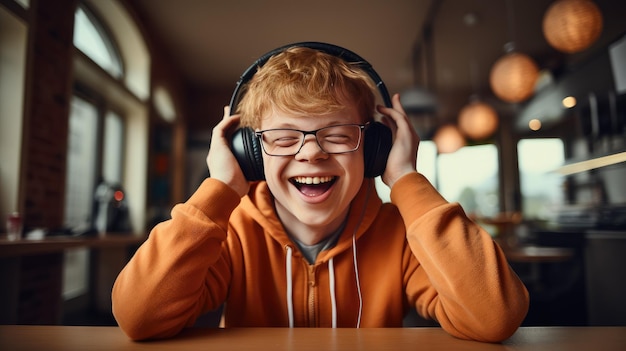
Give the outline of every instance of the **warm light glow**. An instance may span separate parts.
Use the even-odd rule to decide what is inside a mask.
[[[176,112],[174,104],[170,94],[165,88],[161,86],[157,86],[154,90],[153,99],[154,106],[160,117],[162,117],[165,121],[170,122],[174,122],[176,119]]]
[[[602,32],[603,20],[602,15],[596,4],[588,0],[558,0],[551,5],[546,12],[543,19],[543,33],[548,43],[557,50],[567,53],[574,53],[582,51],[595,42]]]
[[[529,121],[528,125],[531,130],[536,131],[540,129],[541,129],[542,124],[540,120],[538,119],[533,119]]]
[[[489,105],[483,102],[477,101],[473,101],[464,107],[460,112],[458,121],[460,130],[469,138],[475,140],[482,140],[492,135],[496,130],[498,126],[498,116],[495,110]]]
[[[567,108],[571,108],[575,106],[577,103],[576,99],[572,96],[567,96],[569,97],[565,97],[562,101],[563,106]]]
[[[452,153],[456,151],[462,147],[466,145],[465,139],[459,129],[455,125],[449,124],[440,127],[432,138],[435,143],[439,153]]]
[[[114,192],[114,199],[119,202],[123,200],[124,198],[124,193],[122,191],[118,190]]]
[[[490,74],[490,85],[495,95],[504,101],[513,103],[523,101],[532,96],[539,73],[539,69],[534,60],[527,55],[516,52],[511,52],[498,59],[492,67]]]

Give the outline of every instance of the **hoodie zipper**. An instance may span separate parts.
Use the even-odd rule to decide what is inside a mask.
[[[309,320],[309,327],[312,327],[316,326],[315,319],[316,321],[315,310],[315,288],[316,284],[315,277],[315,265],[308,265],[308,298]]]

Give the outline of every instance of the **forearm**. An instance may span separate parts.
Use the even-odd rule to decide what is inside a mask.
[[[172,211],[172,219],[155,226],[148,239],[139,249],[117,278],[112,292],[113,312],[121,328],[133,339],[159,338],[173,336],[186,326],[192,324],[200,313],[213,305],[217,307],[223,298],[220,292],[227,290],[219,285],[228,278],[212,276],[227,274],[228,270],[223,268],[225,264],[220,257],[222,243],[226,236],[228,217],[240,199],[237,195],[229,196],[228,191],[207,191],[204,183],[187,203],[176,205]],[[207,289],[207,280],[216,282]]]
[[[524,286],[509,266],[505,256],[486,231],[469,219],[458,204],[449,204],[434,194],[429,184],[423,184],[421,179],[403,179],[412,182],[411,187],[416,193],[410,193],[405,186],[400,190],[403,195],[411,199],[396,199],[403,217],[406,221],[408,241],[412,251],[420,263],[420,269],[431,285],[429,293],[423,294],[417,302],[421,313],[436,319],[449,332],[457,337],[483,341],[500,341],[510,336],[521,323],[528,309],[528,295]],[[416,192],[420,194],[428,203],[418,203]]]

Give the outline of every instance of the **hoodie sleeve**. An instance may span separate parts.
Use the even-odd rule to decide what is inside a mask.
[[[526,288],[510,267],[503,252],[486,231],[467,217],[459,204],[447,202],[422,174],[412,173],[398,180],[391,192],[391,199],[398,207],[406,226],[408,243],[420,265],[409,281],[407,289],[409,295],[417,296],[415,304],[418,311],[423,316],[434,319],[449,333],[459,338],[490,342],[499,342],[511,336],[521,324],[528,310],[529,298]]]
[[[175,206],[172,210],[171,219],[155,226],[148,237],[116,279],[112,292],[112,303],[113,313],[121,329],[133,340],[170,337],[181,331],[184,327],[192,325],[200,314],[218,307],[225,299],[230,272],[228,268],[227,260],[223,255],[222,244],[226,237],[229,216],[240,201],[239,196],[225,184],[210,178],[205,180],[187,202]]]

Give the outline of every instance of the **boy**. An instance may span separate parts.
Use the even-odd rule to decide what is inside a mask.
[[[460,338],[492,342],[507,339],[520,325],[528,310],[528,293],[488,233],[468,219],[458,204],[447,203],[415,168],[419,140],[395,94],[389,107],[375,106],[374,90],[367,73],[338,57],[310,48],[297,46],[275,54],[252,77],[234,115],[225,107],[223,120],[214,128],[207,163],[212,176],[204,181],[186,203],[174,206],[171,219],[156,226],[117,279],[112,292],[113,312],[120,326],[133,340],[170,337],[193,324],[200,315],[225,304],[223,322],[226,327],[399,327],[411,307],[424,317],[436,320],[448,333]],[[383,204],[375,191],[373,179],[364,177],[363,137],[377,110],[393,133],[393,142],[382,178],[391,189],[391,204]],[[261,144],[265,181],[248,182],[229,146],[229,139],[237,125],[253,128]]]

